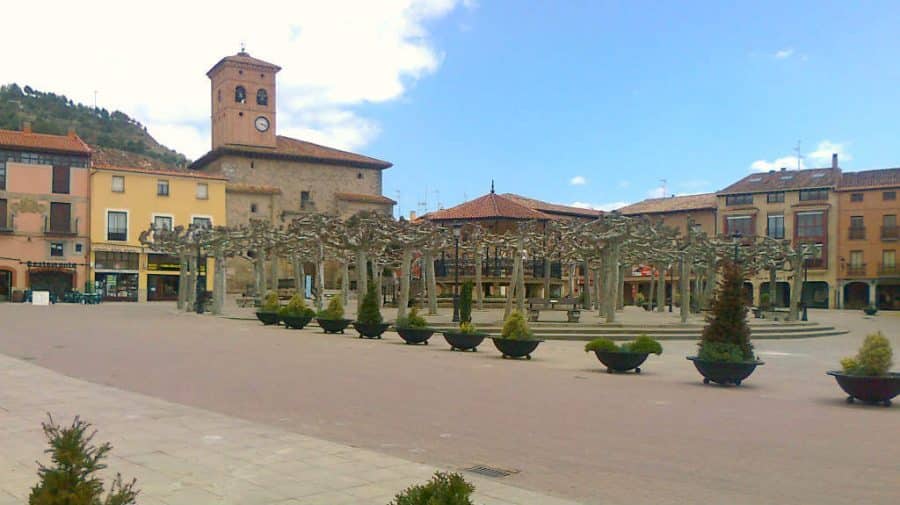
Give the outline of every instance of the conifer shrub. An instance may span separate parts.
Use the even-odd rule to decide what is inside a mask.
[[[40,480],[31,490],[28,500],[29,505],[127,505],[134,504],[139,491],[135,490],[136,480],[124,484],[120,473],[111,482],[104,498],[104,483],[96,474],[108,467],[103,462],[112,447],[108,442],[95,447],[93,441],[96,431],[89,432],[91,425],[76,417],[70,426],[58,426],[49,415],[48,422],[42,424],[43,431],[48,440],[49,447],[45,452],[50,455],[52,466],[46,466],[39,463],[38,476]]]
[[[463,334],[472,335],[478,333],[478,331],[476,327],[473,323],[469,322],[461,322],[459,325],[459,332]]]
[[[331,298],[326,308],[318,313],[316,317],[326,320],[337,320],[344,319],[344,306],[340,295],[336,295]]]
[[[357,322],[368,325],[375,325],[383,323],[383,318],[378,305],[378,294],[374,283],[370,283],[363,299],[359,315],[358,313]]]
[[[886,375],[892,366],[892,351],[890,342],[880,331],[867,336],[855,357],[848,357],[841,360],[841,364],[844,371],[847,375],[870,376],[879,376]]]
[[[505,321],[501,333],[502,337],[511,340],[530,340],[533,338],[533,334],[529,328],[524,315],[519,310],[513,310]]]
[[[278,297],[276,293],[272,291],[268,291],[266,295],[263,303],[260,307],[260,312],[278,312],[280,308],[280,305]]]
[[[628,342],[618,345],[613,341],[607,338],[601,338],[595,339],[585,344],[585,352],[597,351],[604,352],[628,352],[654,354],[658,355],[662,353],[662,347],[659,342],[646,335],[640,335],[632,342]]]
[[[467,281],[463,283],[459,302],[460,322],[471,322],[472,304],[472,299],[473,285],[471,281]]]
[[[409,328],[414,329],[427,328],[428,324],[425,318],[418,314],[418,307],[413,307],[406,317],[400,318],[397,320],[395,326],[399,328]]]
[[[592,352],[596,351],[605,352],[617,352],[620,350],[618,345],[610,339],[606,338],[597,338],[585,344],[585,352]]]
[[[474,486],[466,481],[463,477],[455,473],[436,472],[430,481],[423,485],[413,485],[394,497],[396,498],[388,505],[473,505],[470,495],[474,492]]]
[[[307,307],[304,298],[298,294],[294,294],[286,305],[279,310],[279,315],[283,317],[299,317],[303,316],[312,317],[315,315],[315,311]]]
[[[746,319],[747,308],[743,294],[744,279],[739,266],[732,262],[727,262],[723,268],[723,277],[719,284],[715,298],[712,303],[711,314],[707,319],[707,324],[704,329],[699,347],[698,358],[705,360],[740,362],[756,361],[750,338],[750,329]]]

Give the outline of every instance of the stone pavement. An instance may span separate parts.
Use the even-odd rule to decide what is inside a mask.
[[[426,482],[436,468],[223,415],[76,379],[0,354],[0,505],[25,503],[30,489],[37,481],[37,461],[49,462],[43,451],[47,446],[40,425],[49,411],[59,424],[68,424],[76,414],[99,430],[95,441],[112,443],[108,472],[120,472],[126,480],[138,478],[139,505],[259,504],[304,505],[387,504],[396,493],[412,484]],[[476,486],[475,501],[485,505],[529,504],[560,505],[573,503],[466,474],[465,478]]]

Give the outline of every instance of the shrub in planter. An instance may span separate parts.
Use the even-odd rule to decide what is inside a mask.
[[[428,327],[428,324],[424,317],[420,316],[417,307],[413,307],[406,317],[398,319],[395,324],[398,333],[407,344],[416,344],[421,343],[428,344],[428,339],[433,335],[434,330]]]
[[[112,448],[108,442],[95,447],[92,440],[97,431],[89,431],[92,426],[76,417],[71,425],[65,427],[55,424],[52,417],[41,426],[50,446],[45,452],[50,455],[52,466],[45,466],[39,463],[38,476],[40,480],[31,490],[28,500],[29,505],[93,505],[104,504],[127,505],[134,504],[138,493],[135,489],[136,480],[124,484],[121,475],[117,474],[104,498],[104,483],[96,474],[107,467],[103,462]]]
[[[473,485],[465,481],[463,477],[455,473],[450,474],[437,471],[427,484],[411,486],[396,496],[389,505],[474,505],[470,498],[475,489]]]
[[[655,340],[646,335],[640,335],[634,341],[618,345],[610,339],[600,338],[588,342],[585,346],[585,352],[594,352],[599,360],[607,367],[607,372],[623,372],[634,369],[636,373],[640,373],[640,366],[647,358],[649,354],[662,354],[662,346]]]
[[[378,294],[374,283],[370,283],[361,305],[360,312],[354,325],[355,329],[359,332],[361,338],[380,338],[390,325],[383,322],[383,318],[378,305]]]
[[[266,295],[264,301],[256,312],[257,317],[264,325],[277,325],[279,321],[278,313],[280,308],[278,297],[275,292],[270,291]]]
[[[529,328],[524,315],[517,310],[513,310],[504,323],[501,333],[501,337],[493,337],[492,339],[495,346],[502,354],[503,358],[517,358],[524,357],[531,360],[531,354],[538,346],[542,340],[535,339],[533,333]]]
[[[307,307],[304,298],[297,294],[292,296],[287,305],[278,310],[279,319],[283,322],[287,328],[296,329],[301,329],[309,323],[316,314],[313,310]]]
[[[340,296],[335,296],[331,298],[327,307],[316,315],[316,320],[326,333],[343,333],[345,328],[353,321],[344,318],[344,309],[342,300]]]
[[[743,277],[739,265],[729,262],[724,265],[723,278],[719,285],[718,290],[712,304],[712,311],[703,332],[697,356],[688,357],[704,377],[704,383],[715,382],[719,384],[729,384],[740,385],[762,362],[756,359],[750,339],[750,329],[746,319],[747,309],[743,295]]]
[[[471,350],[477,353],[477,348],[483,341],[486,337],[487,333],[479,331],[471,322],[461,322],[457,331],[445,331],[443,334],[445,339],[451,347],[451,351],[459,350],[462,351]]]
[[[851,403],[856,399],[872,403],[881,403],[887,406],[891,405],[891,400],[900,393],[900,374],[889,372],[892,362],[892,351],[890,342],[880,331],[867,336],[864,341],[856,356],[841,359],[842,371],[831,371],[827,373],[835,377],[840,387],[848,394],[847,402]]]

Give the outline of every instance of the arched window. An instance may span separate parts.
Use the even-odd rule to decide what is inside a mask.
[[[246,103],[246,89],[242,86],[237,86],[235,89],[235,102],[242,103]]]
[[[256,100],[257,104],[265,106],[268,105],[268,95],[266,89],[260,89],[257,91]]]

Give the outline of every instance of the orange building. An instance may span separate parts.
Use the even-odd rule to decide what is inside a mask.
[[[840,267],[838,276],[840,308],[859,308],[870,305],[876,305],[882,309],[900,309],[900,272],[896,262],[900,236],[897,219],[900,209],[897,195],[900,190],[900,167],[843,174],[837,189],[839,214],[839,251]]]
[[[64,136],[33,133],[26,122],[22,131],[0,130],[0,301],[15,299],[26,289],[47,290],[58,297],[70,289],[82,290],[88,280],[87,263],[89,244],[89,169],[91,150],[73,131]]]

